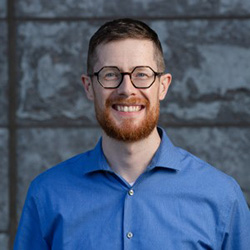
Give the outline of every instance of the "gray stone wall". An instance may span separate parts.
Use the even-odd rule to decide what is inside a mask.
[[[41,172],[57,163],[94,146],[101,132],[95,120],[93,106],[85,97],[80,79],[81,73],[86,72],[86,53],[89,38],[102,22],[119,17],[136,17],[146,22],[157,31],[163,44],[168,72],[173,74],[173,82],[166,99],[161,104],[160,125],[165,128],[175,144],[191,152],[232,176],[239,182],[247,200],[250,205],[250,44],[250,0],[213,0],[205,1],[191,0],[183,1],[141,0],[113,1],[96,0],[92,1],[86,0],[35,0],[0,0],[0,155],[0,172],[1,176],[0,187],[0,250],[10,249],[15,235],[16,228],[30,181]]]

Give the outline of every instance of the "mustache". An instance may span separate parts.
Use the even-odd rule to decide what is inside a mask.
[[[115,104],[120,105],[138,105],[149,106],[149,101],[147,99],[135,97],[126,98],[122,97],[109,97],[106,101],[106,107],[109,107]]]

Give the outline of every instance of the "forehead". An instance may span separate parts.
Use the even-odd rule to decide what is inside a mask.
[[[154,69],[156,68],[155,51],[154,45],[152,41],[144,39],[123,39],[125,40],[113,41],[107,43],[99,45],[96,50],[96,54],[97,58],[96,62],[94,66],[94,70],[97,70],[104,66],[116,66],[123,70],[129,70],[137,66],[149,66]]]

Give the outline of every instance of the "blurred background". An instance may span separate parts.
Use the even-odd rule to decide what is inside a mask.
[[[240,185],[249,204],[250,204],[250,52],[250,0],[188,0],[184,1],[168,0],[129,0],[125,1],[85,0],[8,0],[0,0],[0,193],[0,249],[11,249],[12,244],[29,183],[38,174],[63,160],[93,147],[101,133],[95,119],[93,105],[86,99],[81,82],[81,74],[86,71],[86,55],[89,39],[99,26],[105,22],[120,17],[133,17],[146,22],[158,33],[164,49],[167,69],[173,76],[173,81],[166,99],[161,104],[160,124],[166,131],[175,144],[189,151],[235,178]]]

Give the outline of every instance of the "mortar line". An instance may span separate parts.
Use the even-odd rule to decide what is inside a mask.
[[[212,124],[200,123],[166,123],[166,124],[159,122],[159,124],[157,125],[167,128],[219,128],[250,128],[250,123],[246,122],[236,124],[230,123],[216,123]],[[94,128],[97,129],[101,127],[97,124],[73,124],[67,123],[69,124],[53,123],[47,123],[42,124],[41,123],[37,124],[20,124],[17,129],[86,129],[90,128],[90,129]]]
[[[147,21],[179,21],[186,20],[184,21],[201,20],[233,20],[245,20],[250,19],[250,15],[246,15],[233,15],[229,16],[217,15],[212,15],[208,16],[204,15],[188,16],[182,15],[184,16],[157,16],[151,16],[153,17],[145,16],[130,16],[130,18],[134,18]],[[36,21],[40,22],[67,21],[92,21],[96,22],[101,21],[105,21],[113,19],[121,18],[121,16],[113,16],[85,17],[75,16],[77,17],[69,16],[64,16],[46,17],[24,16],[15,17],[16,22],[17,21],[32,21],[36,22]]]
[[[17,184],[17,167],[16,152],[17,148],[16,143],[17,142],[16,135],[17,126],[15,117],[16,105],[16,77],[15,73],[16,51],[16,29],[14,15],[15,8],[14,7],[14,0],[9,0],[8,3],[7,19],[8,29],[8,74],[9,108],[8,112],[9,130],[9,171],[8,175],[9,199],[9,226],[8,230],[9,236],[9,250],[13,249],[13,244],[15,236],[17,224],[17,206],[16,202]]]

